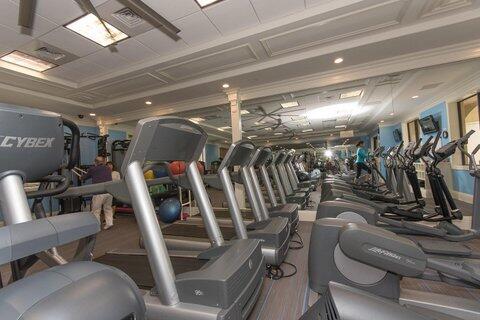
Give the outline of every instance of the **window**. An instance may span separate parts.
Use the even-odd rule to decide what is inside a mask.
[[[467,151],[472,152],[480,142],[480,124],[479,107],[480,93],[477,94],[467,98],[458,102],[458,109],[460,129],[460,136],[464,135],[471,130],[475,130],[475,132],[470,138],[467,145]],[[468,161],[464,155],[462,155],[462,164],[467,166]],[[479,159],[476,161],[480,160],[480,157],[476,157]]]
[[[419,120],[417,119],[415,119],[407,123],[408,138],[408,142],[414,142],[418,141],[419,137],[419,131],[420,133],[419,124]]]

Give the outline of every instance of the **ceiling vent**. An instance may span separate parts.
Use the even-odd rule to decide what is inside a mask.
[[[433,89],[437,87],[443,83],[433,83],[431,84],[425,85],[419,90],[428,90]]]
[[[42,47],[36,50],[35,49],[36,56],[41,58],[53,61],[58,61],[66,57],[66,55],[65,54],[60,52],[56,52],[46,47]]]
[[[135,28],[145,23],[145,21],[139,16],[135,13],[130,8],[126,7],[122,9],[113,13],[112,14],[112,18],[113,17],[131,29]]]

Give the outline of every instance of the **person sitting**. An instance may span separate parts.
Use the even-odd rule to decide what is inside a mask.
[[[107,230],[113,227],[113,211],[112,206],[113,196],[110,194],[106,193],[104,194],[94,195],[92,198],[91,211],[101,223],[100,217],[103,207],[103,211],[105,218],[105,223],[104,230]],[[94,161],[94,166],[88,169],[87,173],[81,177],[82,181],[90,179],[92,180],[92,184],[101,183],[105,182],[112,181],[112,172],[110,168],[105,164],[105,158],[101,156],[97,156]]]

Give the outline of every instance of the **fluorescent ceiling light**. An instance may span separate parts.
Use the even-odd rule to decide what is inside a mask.
[[[333,156],[333,152],[330,150],[325,150],[324,155],[329,158]]]
[[[392,112],[388,115],[392,116],[396,113]]]
[[[348,126],[344,125],[336,125],[335,128],[338,129],[345,128]]]
[[[343,62],[345,60],[343,58],[339,57],[340,58],[336,58],[334,61],[335,64],[339,64]]]
[[[148,105],[152,105],[152,102],[150,101],[146,101],[145,104]]]
[[[278,136],[279,135],[283,135],[283,133],[279,132],[273,134]]]
[[[217,2],[223,1],[221,0],[195,0],[200,7],[203,8],[213,4]]]
[[[96,115],[95,113],[90,113],[89,115],[93,117],[97,116]]]
[[[66,25],[65,27],[95,42],[105,47],[129,37],[127,35],[115,27],[111,25],[107,22],[103,20],[104,23],[110,32],[109,34],[102,23],[95,15],[90,13]]]
[[[363,90],[359,89],[361,90],[356,90],[344,93],[341,94],[340,97],[342,99],[357,97],[361,95],[363,91]]]
[[[222,85],[222,88],[227,89],[231,86],[227,83],[226,83]]]
[[[418,95],[414,95],[413,97],[412,95],[412,99],[416,99],[420,97]]]
[[[249,114],[251,113],[247,110],[241,110],[241,115],[244,115]]]
[[[252,135],[247,137],[249,139],[255,138],[259,137],[256,135]]]
[[[321,107],[311,110],[306,113],[307,116],[311,121],[312,119],[319,120],[335,119],[353,116],[360,114],[365,111],[359,108],[358,102],[351,102],[349,103],[343,103],[325,106]]]
[[[281,103],[282,108],[285,108],[298,107],[299,105],[298,101],[290,101],[292,102],[287,102]]]
[[[381,119],[380,123],[384,123],[386,121],[382,120]]]
[[[265,128],[266,131],[270,131],[273,129],[270,127]]]
[[[263,119],[262,121],[258,121],[254,122],[254,125],[260,125],[266,123]]]
[[[19,51],[14,51],[2,57],[1,56],[1,60],[23,67],[37,71],[42,72],[57,66],[55,64],[48,62],[27,54],[23,53]]]
[[[301,131],[304,133],[311,132],[315,131],[312,129],[306,129]]]

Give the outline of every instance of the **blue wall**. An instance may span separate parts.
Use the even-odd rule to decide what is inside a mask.
[[[455,191],[457,191],[468,194],[473,195],[474,180],[473,177],[469,174],[468,170],[452,170],[453,187]]]
[[[80,138],[80,151],[81,155],[80,162],[81,165],[92,165],[97,154],[97,140],[94,140],[86,138]],[[99,127],[83,126],[79,126],[80,132],[81,134],[85,133],[89,133],[99,135]]]
[[[419,118],[423,118],[427,116],[432,115],[435,120],[438,121],[440,131],[448,130],[449,127],[446,103],[442,102],[420,113]],[[450,141],[450,138],[445,138],[441,137],[441,145],[444,145]],[[435,136],[436,133],[432,133],[423,135],[422,136],[424,140],[430,136]]]
[[[220,153],[220,149],[219,145],[213,144],[208,144],[208,142],[205,146],[205,154],[206,160],[205,158],[206,165],[205,163],[206,169],[207,171],[208,169],[209,171],[211,162],[212,162],[219,159]]]

